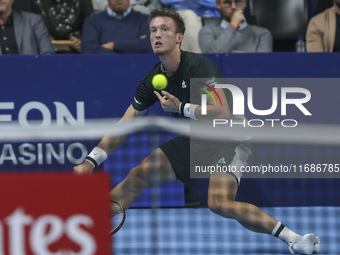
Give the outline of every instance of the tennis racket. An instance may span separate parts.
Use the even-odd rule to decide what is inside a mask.
[[[119,230],[123,225],[125,221],[125,210],[121,204],[119,202],[112,200],[111,203],[111,210],[112,214],[111,221],[112,229],[110,233],[112,235],[119,231]]]

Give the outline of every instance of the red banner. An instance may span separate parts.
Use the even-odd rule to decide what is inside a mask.
[[[106,174],[98,174],[79,176],[64,173],[60,174],[0,174],[0,255],[44,255],[65,254],[102,255],[111,254],[111,249],[109,232],[110,228],[109,190],[109,182]]]

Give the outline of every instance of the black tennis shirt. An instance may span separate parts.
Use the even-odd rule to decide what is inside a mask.
[[[214,131],[213,126],[210,130],[204,130],[205,139],[179,136],[161,145],[160,147],[166,155],[172,165],[177,177],[185,183],[190,179],[190,169],[196,165],[215,165],[222,157],[226,164],[230,164],[235,154],[235,149],[239,142],[229,141],[225,141],[207,140],[207,135]],[[217,82],[216,78],[224,78],[218,67],[212,61],[201,55],[182,51],[180,64],[174,75],[168,78],[168,85],[164,90],[175,96],[183,103],[201,104],[201,90],[202,84],[195,84],[201,82],[213,86]],[[154,104],[158,99],[154,93],[155,89],[152,85],[152,79],[154,75],[163,73],[161,70],[161,64],[160,62],[155,65],[153,69],[146,74],[136,91],[134,100],[132,104],[135,110],[144,111]],[[223,89],[227,99],[229,108],[232,114],[232,95],[229,90]],[[176,118],[182,119],[186,117],[177,112],[171,114]],[[192,78],[200,78],[199,81]]]
[[[186,103],[201,104],[201,96],[200,91],[196,88],[192,91],[192,95],[190,99],[190,89],[194,86],[190,86],[190,78],[206,78],[202,81],[210,81],[215,79],[213,78],[224,78],[218,67],[213,62],[201,55],[184,51],[181,51],[181,60],[177,71],[170,77],[168,77],[168,85],[164,90],[178,98],[181,102]],[[137,89],[134,100],[132,104],[134,108],[139,111],[146,110],[156,102],[159,100],[154,93],[155,89],[152,85],[152,78],[157,74],[164,74],[161,70],[161,61],[154,66],[152,70],[145,74],[141,83]],[[232,110],[232,97],[229,90],[224,90],[229,105],[229,109]],[[176,118],[186,118],[177,112],[171,114]]]

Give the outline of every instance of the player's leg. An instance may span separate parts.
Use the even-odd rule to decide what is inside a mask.
[[[120,202],[125,209],[129,208],[142,192],[146,188],[160,184],[176,180],[176,176],[174,171],[167,157],[162,150],[158,148],[143,160],[141,164],[131,169],[131,170],[125,179],[112,190],[110,194],[111,198]]]
[[[235,201],[237,191],[238,187],[238,184],[234,176],[226,173],[213,173],[210,178],[208,194],[208,205],[211,210],[215,213],[223,217],[227,218],[231,218],[236,220],[249,230],[256,232],[270,234],[275,227],[277,225],[278,221],[256,206],[248,203],[241,202]]]
[[[302,236],[295,233],[258,207],[254,205],[247,203],[235,201],[238,185],[235,177],[227,173],[215,173],[211,175],[208,192],[208,205],[211,211],[223,217],[237,220],[241,224],[246,228],[252,231],[260,233],[270,234],[280,239],[289,245],[289,249],[292,253],[311,254],[314,252],[319,252],[320,239],[313,234],[309,234]]]

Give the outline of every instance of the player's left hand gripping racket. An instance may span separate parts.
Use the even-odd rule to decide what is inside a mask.
[[[125,221],[125,210],[121,204],[119,202],[112,200],[111,203],[111,207],[112,217],[111,219],[112,229],[110,233],[112,235],[119,231],[119,230],[123,225]]]

